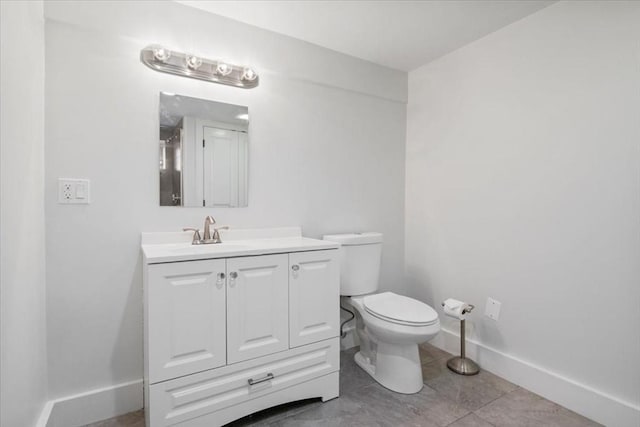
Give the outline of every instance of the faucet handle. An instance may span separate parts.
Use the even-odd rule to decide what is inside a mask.
[[[222,243],[219,233],[219,230],[227,230],[230,228],[227,226],[221,226],[223,227],[214,228],[213,239],[212,237],[213,243]]]
[[[183,231],[192,231],[194,232],[192,241],[192,245],[198,245],[200,244],[202,239],[201,238],[199,230],[200,229],[188,227],[187,228],[183,228]]]

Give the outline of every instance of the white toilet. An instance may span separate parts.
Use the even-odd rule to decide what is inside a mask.
[[[419,392],[423,386],[422,372],[418,348],[418,344],[429,340],[439,332],[440,325],[437,313],[433,308],[417,300],[389,292],[377,293],[383,238],[382,233],[372,233],[325,235],[323,239],[341,243],[341,295],[351,297],[347,300],[355,310],[357,331],[361,349],[355,356],[355,362],[383,386],[393,391],[408,394]]]

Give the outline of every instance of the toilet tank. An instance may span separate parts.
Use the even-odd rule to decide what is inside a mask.
[[[341,269],[340,277],[341,295],[350,296],[367,294],[375,292],[378,289],[383,237],[382,233],[372,232],[366,233],[358,233],[327,235],[323,236],[323,239],[341,244],[340,253],[340,265]]]

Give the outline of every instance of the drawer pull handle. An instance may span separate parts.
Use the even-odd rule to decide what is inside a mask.
[[[266,376],[260,379],[255,380],[253,379],[248,379],[248,384],[250,385],[254,385],[267,381],[274,379],[274,375],[272,373],[268,373]]]
[[[299,265],[294,265],[291,267],[292,271],[297,272],[298,272],[300,268]]]

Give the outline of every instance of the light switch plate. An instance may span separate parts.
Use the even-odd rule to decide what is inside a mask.
[[[485,311],[485,316],[486,316],[496,321],[498,320],[500,312],[501,304],[500,302],[494,299],[489,297],[487,300]]]
[[[58,204],[89,204],[90,200],[90,181],[86,179],[81,179],[59,178],[58,181]]]

